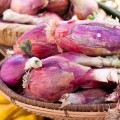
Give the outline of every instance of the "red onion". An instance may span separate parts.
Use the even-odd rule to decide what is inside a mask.
[[[86,90],[80,91],[76,93],[70,93],[70,94],[68,93],[64,94],[59,101],[62,102],[62,106],[60,107],[64,107],[71,104],[73,105],[88,104],[96,104],[100,103],[98,104],[106,102],[105,101],[105,97],[107,94],[107,92],[101,89],[88,89],[90,90]]]
[[[3,64],[1,68],[0,75],[1,79],[9,86],[12,87],[16,87],[21,81],[22,75],[25,73],[25,69],[24,69],[26,61],[29,59],[27,56],[19,55],[15,55],[11,57],[6,60]]]
[[[89,0],[91,1],[85,0],[70,0],[74,8],[74,11],[78,18],[82,20],[87,18],[89,14],[90,15],[93,14],[94,11],[98,10],[98,6],[96,1],[94,0]]]
[[[11,3],[11,7],[10,7],[13,11],[23,14],[36,15],[39,11],[40,10],[47,6],[48,2],[48,0],[12,0]]]
[[[65,14],[66,10],[67,10],[69,5],[69,1],[67,0],[49,0],[49,5],[48,3],[47,9],[49,12],[53,12],[58,14],[61,15]]]
[[[39,100],[50,102],[54,102],[58,101],[63,94],[73,92],[78,88],[80,87],[83,88],[88,88],[105,87],[103,88],[110,87],[111,89],[111,85],[109,85],[109,81],[113,82],[112,83],[116,82],[116,84],[119,80],[118,78],[119,74],[117,73],[117,69],[110,68],[106,69],[93,69],[89,67],[85,66],[66,60],[63,58],[59,59],[50,57],[49,58],[43,59],[42,62],[42,68],[33,69],[30,73],[30,74],[27,81],[28,81],[28,83],[24,91],[24,95],[27,97],[30,97]]]
[[[116,21],[109,23],[102,21],[101,22],[97,21],[76,21],[72,20],[74,21],[63,21],[59,22],[55,31],[55,40],[57,40],[56,43],[62,48],[72,52],[80,52],[87,55],[94,56],[102,56],[111,55],[115,54],[120,55],[120,30],[119,23],[115,23],[118,21]],[[118,27],[115,27],[116,26]]]
[[[11,0],[0,0],[0,17],[4,11],[10,7]]]
[[[43,67],[42,68],[34,69],[31,71],[30,76],[31,76],[29,80],[28,78],[28,85],[25,89],[25,96],[29,97],[31,96],[33,98],[44,101],[53,102],[58,101],[61,96],[62,95],[68,92],[72,92],[78,88],[78,86],[79,85],[70,83],[76,79],[75,76],[76,78],[79,70],[80,72],[78,73],[84,74],[89,68],[87,67],[79,68],[79,66],[70,64],[69,63],[63,60],[58,61],[50,60],[45,59],[45,60],[42,61],[43,65],[42,65]],[[76,72],[74,76],[74,73],[71,71],[75,71]],[[67,65],[69,64],[69,66]]]
[[[45,23],[41,23],[40,25],[35,28],[32,29],[27,32],[20,37],[17,41],[14,47],[14,49],[15,53],[20,54],[25,54],[20,48],[19,46],[25,42],[26,40],[30,40],[32,44],[32,55],[39,58],[44,58],[58,53],[57,45],[56,44],[51,42],[52,41],[54,41],[54,39],[53,35],[52,30],[54,30],[54,26],[53,25],[51,29],[51,26],[49,29],[49,25],[48,25]]]
[[[116,67],[120,68],[120,59],[116,56],[112,57],[114,56],[104,57],[99,57],[101,56],[94,57],[88,56],[80,53],[70,52],[63,52],[65,53],[58,54],[47,58],[47,60],[53,60],[51,59],[59,61],[61,59],[63,59],[73,62],[86,66],[92,67],[96,67],[101,68],[103,66],[112,67],[116,66]]]

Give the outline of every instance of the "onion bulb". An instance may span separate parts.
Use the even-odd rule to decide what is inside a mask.
[[[23,14],[36,15],[39,11],[40,10],[47,6],[48,2],[48,0],[12,0],[11,3],[11,8],[12,10],[21,14]]]
[[[0,76],[4,83],[5,82],[8,86],[12,87],[16,87],[15,86],[19,85],[19,84],[21,80],[22,75],[25,73],[25,69],[24,69],[26,61],[30,58],[29,57],[21,55],[13,55],[13,56],[7,59],[3,64],[1,68],[0,75]]]
[[[78,18],[82,20],[86,19],[88,15],[91,15],[94,11],[98,10],[98,6],[96,1],[94,0],[89,0],[91,1],[85,0],[71,0],[71,2],[73,6],[74,11]]]
[[[58,14],[61,15],[65,14],[66,11],[69,5],[69,1],[67,0],[49,0],[49,5],[48,3],[47,9],[49,12],[53,12]]]

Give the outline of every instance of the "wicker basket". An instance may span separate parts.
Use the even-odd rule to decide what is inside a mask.
[[[27,25],[19,24],[11,23],[13,24],[9,23],[6,23],[0,22],[0,45],[9,46],[13,46],[16,40],[25,32],[30,29],[34,27],[36,25]]]
[[[0,79],[0,93],[1,93],[13,103],[18,106],[28,111],[29,112],[35,113],[35,114],[46,117],[51,118],[55,120],[105,120],[108,109],[113,108],[117,105],[115,103],[107,104],[100,104],[82,105],[69,105],[63,109],[60,109],[60,104],[56,103],[48,103],[35,100],[30,99],[20,95],[16,93],[12,90],[5,84]],[[3,59],[0,64],[0,67],[4,61]],[[109,119],[112,120],[120,120],[118,119]]]
[[[26,98],[25,97],[20,95],[16,93],[8,87],[0,80],[0,92],[5,95],[8,99],[16,105],[30,112],[34,113],[38,115],[43,116],[54,119],[55,120],[105,120],[105,119],[108,109],[113,108],[117,105],[115,104],[101,104],[83,105],[69,105],[63,109],[60,109],[60,104],[50,103],[43,102]],[[4,51],[5,47],[0,47],[1,49],[0,53],[4,56],[5,56],[5,52]],[[11,40],[15,40],[16,37],[12,38],[12,36],[11,35]],[[0,66],[1,66],[4,60],[0,62]],[[116,119],[112,119],[110,120],[114,120]],[[13,34],[16,35],[16,33]],[[10,42],[10,43],[14,44],[11,42]]]

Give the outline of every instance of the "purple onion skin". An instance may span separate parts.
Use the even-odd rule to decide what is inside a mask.
[[[113,25],[112,27],[106,23],[99,22],[93,21],[82,21],[84,22],[78,21],[74,21],[75,20],[71,21],[65,21],[59,22],[59,23],[55,31],[55,38],[57,43],[60,47],[69,51],[75,52],[79,52],[84,53],[84,54],[93,56],[104,55],[120,54],[120,28]]]
[[[26,72],[25,71],[24,67],[26,62],[29,58],[28,56],[19,55],[15,55],[11,57],[6,60],[3,64],[1,68],[0,74],[1,80],[7,84],[9,86],[13,88],[17,86],[17,84],[18,86],[21,80],[22,75]]]

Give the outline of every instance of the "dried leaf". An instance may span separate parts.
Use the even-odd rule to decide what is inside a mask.
[[[25,52],[27,55],[32,56],[32,45],[30,40],[27,40],[22,43],[24,44],[19,45],[19,46],[23,52]]]

